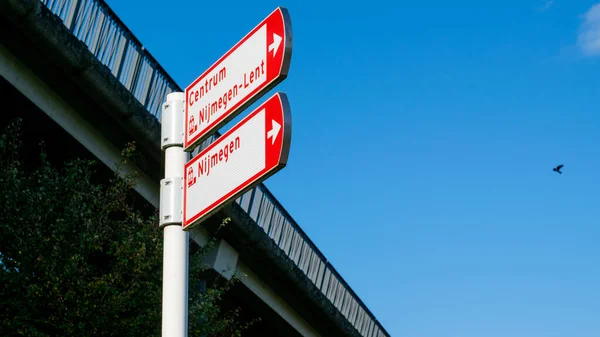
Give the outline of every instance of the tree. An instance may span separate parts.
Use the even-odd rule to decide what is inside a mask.
[[[101,176],[94,161],[79,159],[72,160],[58,167],[52,164],[42,148],[36,165],[29,170],[19,156],[21,140],[20,120],[16,120],[8,126],[0,136],[0,266],[0,330],[6,335],[47,336],[160,336],[161,320],[162,273],[162,232],[158,226],[156,210],[142,204],[133,189],[136,179],[133,175],[119,177],[120,166],[106,180]],[[203,292],[199,291],[190,276],[190,336],[239,336],[247,325],[236,321],[238,310],[223,312],[219,304],[224,293],[232,286],[232,282],[218,283]],[[190,275],[197,275],[200,271],[202,257],[206,250],[200,250],[191,257]],[[130,143],[123,153],[122,165],[135,152],[135,146]],[[204,317],[204,322],[191,318]]]

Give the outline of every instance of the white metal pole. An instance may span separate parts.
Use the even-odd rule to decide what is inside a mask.
[[[182,230],[182,216],[183,182],[184,166],[190,156],[183,149],[183,133],[185,94],[178,92],[167,95],[167,99],[163,106],[163,112],[161,126],[162,148],[165,152],[165,177],[161,182],[160,222],[164,232],[162,314],[162,337],[187,337],[188,329],[188,293],[189,233]]]

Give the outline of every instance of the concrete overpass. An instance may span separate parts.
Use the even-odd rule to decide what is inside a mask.
[[[125,142],[135,140],[143,153],[127,169],[142,171],[142,177],[136,191],[151,204],[158,207],[162,154],[160,147],[160,119],[161,107],[168,93],[182,90],[102,0],[0,0],[0,73],[3,79],[0,94],[4,99],[18,91],[23,98],[45,113],[45,118],[53,121],[80,145],[110,168],[119,160],[120,148]],[[219,232],[221,254],[219,261],[242,274],[242,288],[236,290],[236,299],[259,311],[275,329],[267,335],[384,337],[389,335],[372,313],[265,186],[261,184],[239,198],[210,219],[202,229],[194,229],[191,234],[195,244],[203,245],[209,232],[225,217],[231,217],[232,222]],[[215,139],[216,135],[203,144],[202,149]],[[45,123],[40,130],[51,126]]]

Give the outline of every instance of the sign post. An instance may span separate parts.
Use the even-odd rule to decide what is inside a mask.
[[[275,94],[213,143],[188,162],[190,151],[276,85],[286,78],[291,59],[292,41],[290,17],[286,9],[279,7],[274,11],[182,92],[170,93],[163,105],[161,125],[161,147],[165,152],[165,176],[160,185],[160,225],[164,232],[162,317],[162,337],[188,337],[188,302],[189,230],[230,201],[258,184],[286,166],[291,140],[291,114],[287,96],[282,93]]]
[[[167,94],[167,99],[163,106],[161,125],[161,146],[165,153],[165,178],[161,180],[160,193],[160,225],[163,229],[164,240],[163,255],[162,322],[162,337],[186,337],[188,330],[188,295],[189,233],[182,228],[182,189],[184,166],[189,158],[189,154],[183,150],[183,119],[185,99],[183,92]]]
[[[286,166],[291,140],[291,114],[287,96],[283,93],[277,93],[251,113],[197,155],[185,165],[183,213],[183,229],[187,230],[199,223],[229,201],[236,198],[281,169]]]
[[[200,76],[185,89],[186,105],[185,104],[186,120],[184,142],[185,151],[191,151],[195,145],[209,137],[210,132],[222,126],[263,95],[270,89],[285,79],[291,62],[292,46],[291,23],[287,9],[279,7],[274,11]]]

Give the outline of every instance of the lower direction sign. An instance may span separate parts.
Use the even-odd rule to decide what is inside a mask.
[[[291,114],[287,96],[283,93],[277,93],[202,151],[186,164],[184,170],[183,219],[183,229],[187,230],[201,222],[228,202],[238,197],[284,167],[287,161],[291,140]]]

